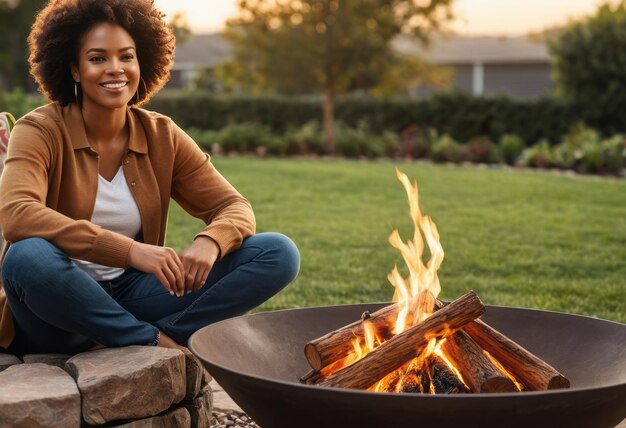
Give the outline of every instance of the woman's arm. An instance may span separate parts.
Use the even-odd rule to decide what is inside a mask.
[[[239,248],[243,239],[255,233],[256,227],[254,214],[250,204],[215,168],[211,162],[209,155],[204,153],[190,137],[173,123],[173,136],[176,147],[172,187],[172,196],[186,212],[197,218],[202,219],[207,226],[195,237],[204,236],[210,238],[218,245],[220,259],[230,252]]]
[[[177,126],[172,124],[174,144],[176,146],[172,188],[172,196],[189,214],[203,220],[207,227],[197,234],[192,244],[179,254],[185,269],[185,289],[189,291],[199,289],[204,283],[215,261],[240,247],[243,239],[255,233],[256,225],[251,205],[213,166],[208,155],[202,152],[193,140]]]
[[[69,167],[70,162],[60,162],[59,158],[62,154],[62,146],[60,132],[54,132],[53,127],[48,125],[52,119],[40,114],[35,113],[19,121],[12,131],[5,168],[0,181],[0,225],[6,238],[10,243],[31,237],[38,237],[48,240],[71,257],[114,267],[126,267],[129,252],[133,240],[120,234],[108,231],[86,220],[77,220],[62,214],[47,206],[49,178],[55,168],[54,173],[60,174],[58,168]],[[68,198],[79,198],[85,195],[67,195]]]

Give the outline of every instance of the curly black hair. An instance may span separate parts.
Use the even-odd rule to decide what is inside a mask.
[[[65,105],[75,100],[74,90],[74,81],[71,74],[71,64],[77,64],[79,48],[83,37],[94,25],[104,22],[116,24],[125,29],[135,41],[142,80],[138,89],[138,96],[133,98],[129,103],[139,105],[146,103],[168,80],[175,47],[175,36],[163,19],[164,15],[154,5],[153,0],[50,0],[46,6],[39,12],[33,25],[28,40],[30,51],[29,63],[31,73],[39,86],[41,92],[50,100]]]

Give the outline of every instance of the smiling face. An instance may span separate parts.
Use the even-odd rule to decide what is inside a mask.
[[[84,109],[97,108],[114,109],[125,108],[129,101],[135,96],[140,78],[140,69],[134,40],[126,30],[117,25],[109,23],[101,23],[94,26],[83,35],[78,54],[78,63],[71,66],[72,76],[82,89],[82,101]]]

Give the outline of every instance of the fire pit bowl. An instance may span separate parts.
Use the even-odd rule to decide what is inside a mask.
[[[526,309],[488,306],[483,320],[552,365],[571,381],[571,389],[519,393],[436,395],[374,393],[351,389],[330,388],[301,384],[298,379],[310,369],[304,356],[303,347],[307,342],[360,318],[365,309],[373,312],[385,304],[361,304],[297,309],[263,313],[229,319],[201,329],[189,339],[191,351],[202,360],[206,368],[237,404],[263,428],[282,427],[402,427],[406,426],[475,427],[613,427],[626,418],[626,325],[582,316]]]

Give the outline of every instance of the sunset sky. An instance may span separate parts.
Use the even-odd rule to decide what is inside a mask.
[[[601,0],[457,0],[455,8],[457,19],[451,28],[460,34],[483,35],[517,35],[540,30],[567,22],[568,18],[575,18],[592,13]],[[201,33],[220,31],[227,17],[237,14],[236,0],[155,0],[156,4],[170,17],[175,11],[181,11],[185,13],[189,24],[194,32]]]

